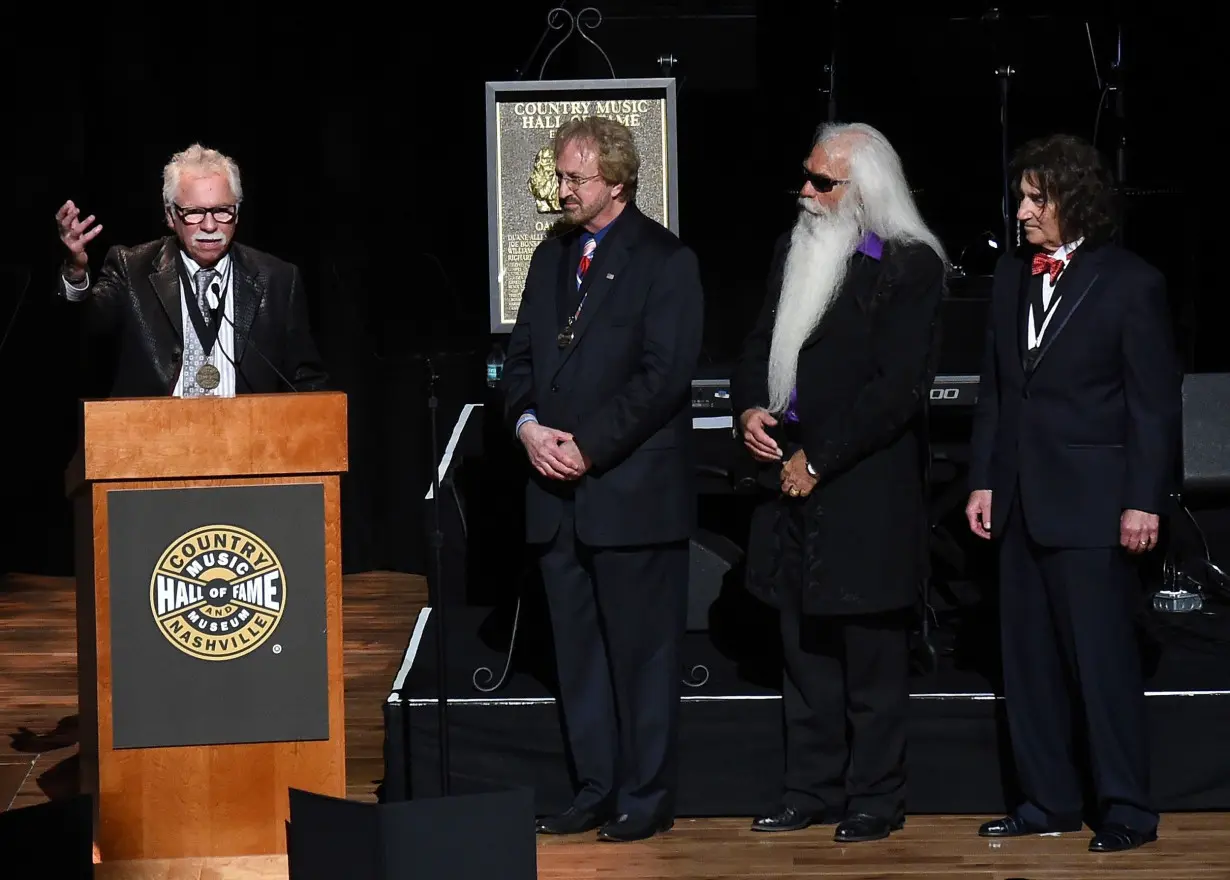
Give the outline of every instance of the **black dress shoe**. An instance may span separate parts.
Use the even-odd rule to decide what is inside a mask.
[[[1111,853],[1131,850],[1157,840],[1157,831],[1144,832],[1132,829],[1122,825],[1114,824],[1107,824],[1096,833],[1090,843],[1088,851],[1098,853]]]
[[[611,842],[629,842],[647,839],[659,833],[669,831],[673,826],[674,822],[673,818],[655,818],[631,817],[625,814],[605,824],[600,830],[598,836],[599,840]]]
[[[840,816],[831,810],[807,811],[791,806],[785,806],[772,813],[756,818],[751,825],[751,830],[759,832],[783,832],[801,830],[814,825],[834,824],[839,820]]]
[[[1032,835],[1079,831],[1082,827],[1080,822],[1048,826],[1036,825],[1019,816],[1013,815],[1004,818],[987,822],[981,826],[978,833],[980,837],[997,838],[1009,838]]]
[[[864,813],[853,813],[839,824],[834,835],[834,840],[839,843],[867,842],[887,838],[894,831],[901,830],[904,826],[904,818],[889,819]]]
[[[542,817],[536,821],[536,832],[542,834],[565,835],[583,833],[599,827],[602,823],[604,817],[596,812],[582,809],[572,806],[563,812],[554,816]]]

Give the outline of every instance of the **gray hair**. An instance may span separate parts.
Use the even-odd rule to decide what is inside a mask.
[[[174,202],[182,174],[186,172],[193,175],[216,174],[226,174],[237,204],[243,200],[240,172],[237,163],[231,158],[216,150],[204,147],[197,143],[173,155],[164,168],[162,196],[165,207],[170,207]]]
[[[860,123],[824,123],[817,130],[815,144],[832,145],[831,153],[846,157],[849,162],[849,173],[857,206],[857,215],[862,230],[875,233],[881,240],[905,243],[915,242],[927,245],[947,264],[944,247],[922,218],[911,193],[900,157],[883,134],[871,126]]]

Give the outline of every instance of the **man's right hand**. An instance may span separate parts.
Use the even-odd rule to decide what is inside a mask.
[[[971,531],[977,536],[986,539],[991,539],[992,490],[976,490],[971,493],[965,510]]]
[[[782,457],[782,453],[775,440],[764,431],[765,426],[777,426],[777,420],[769,413],[762,409],[749,409],[740,416],[745,446],[757,460],[768,462],[779,461]]]
[[[573,460],[562,445],[574,439],[571,434],[544,426],[535,422],[526,422],[520,432],[520,439],[526,450],[531,464],[542,475],[551,479],[564,480],[571,480],[579,478],[584,470],[581,462]]]
[[[77,282],[85,278],[88,265],[86,245],[100,233],[103,227],[99,225],[89,228],[96,218],[92,214],[83,220],[79,220],[79,210],[72,200],[68,200],[57,212],[56,218],[60,239],[68,252],[65,263],[65,273],[70,281]]]

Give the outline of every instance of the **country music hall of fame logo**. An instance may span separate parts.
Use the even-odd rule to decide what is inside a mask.
[[[223,661],[242,657],[264,644],[279,625],[285,610],[286,586],[282,564],[270,546],[251,531],[228,525],[211,525],[189,531],[168,545],[159,560],[150,582],[151,610],[158,627],[167,640],[188,655],[204,660]]]

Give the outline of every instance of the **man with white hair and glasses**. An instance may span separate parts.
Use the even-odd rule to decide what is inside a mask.
[[[304,286],[297,266],[233,241],[243,195],[239,170],[233,158],[196,144],[174,155],[164,169],[163,198],[165,221],[174,234],[132,247],[112,246],[92,284],[86,247],[103,230],[92,215],[82,218],[76,202],[66,201],[55,217],[66,255],[60,274],[60,295],[87,308],[87,325],[92,332],[112,335],[118,348],[109,396],[232,397],[239,393],[320,390],[327,380],[310,329]]]
[[[781,804],[752,823],[755,831],[791,831],[836,822],[835,840],[845,843],[882,839],[903,826],[910,633],[929,556],[925,486],[925,404],[935,368],[939,311],[946,275],[944,249],[917,211],[898,156],[882,134],[865,124],[823,125],[804,164],[797,221],[775,251],[766,301],[745,345],[731,387],[743,444],[758,462],[766,497],[753,514],[747,559],[748,591],[780,611],[784,669],[785,776]]]

